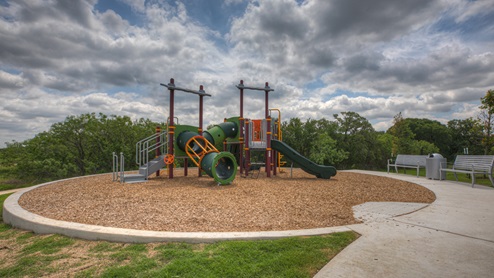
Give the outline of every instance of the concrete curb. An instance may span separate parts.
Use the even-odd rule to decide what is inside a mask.
[[[329,234],[339,232],[353,231],[349,228],[344,226],[312,229],[279,231],[243,232],[168,232],[128,229],[84,224],[57,220],[46,218],[30,212],[22,208],[18,203],[20,197],[25,193],[36,188],[53,183],[49,182],[25,189],[17,192],[8,197],[4,202],[3,217],[4,222],[18,228],[35,232],[41,234],[59,234],[82,239],[93,240],[103,240],[115,242],[138,243],[163,242],[176,242],[203,243],[230,240],[248,240],[271,239],[300,236],[311,236]]]

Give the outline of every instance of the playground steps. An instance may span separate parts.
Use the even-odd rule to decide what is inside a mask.
[[[140,167],[139,170],[139,174],[144,176],[146,177],[165,167],[166,163],[165,165],[164,159],[165,155],[161,155],[151,160],[146,164]]]
[[[147,181],[147,177],[152,174],[161,169],[166,165],[164,161],[164,155],[155,158],[139,168],[139,173],[137,174],[128,174],[124,176],[124,182],[127,183],[134,183],[143,182]]]
[[[128,174],[124,176],[124,182],[127,183],[134,183],[145,182],[147,181],[146,176],[139,174]]]

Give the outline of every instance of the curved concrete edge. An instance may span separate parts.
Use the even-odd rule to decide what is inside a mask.
[[[422,177],[392,173],[357,170],[349,170],[353,172],[392,178],[412,182],[431,190],[436,196],[436,200],[423,208],[408,214],[401,214],[397,216],[391,216],[384,210],[371,204],[359,207],[364,211],[384,218],[361,224],[349,225],[360,237],[339,253],[313,277],[319,278],[330,277],[492,277],[494,270],[492,259],[494,252],[494,216],[494,188],[476,184],[473,189],[470,183],[466,183],[447,180],[433,180]]]
[[[246,232],[171,232],[140,230],[109,227],[56,220],[47,218],[30,212],[22,208],[18,202],[20,197],[25,193],[36,188],[53,183],[49,182],[25,189],[14,193],[5,200],[3,208],[3,221],[11,226],[25,230],[32,231],[39,234],[59,234],[71,237],[89,240],[102,240],[114,242],[137,243],[166,242],[175,242],[206,243],[229,240],[251,240],[274,239],[299,236],[312,236],[330,234],[338,232],[345,232],[353,230],[345,226],[310,229],[298,230],[276,231]]]
[[[427,203],[387,202],[367,202],[362,204],[358,205],[352,207],[355,219],[359,220],[365,223],[378,221],[409,214],[416,212],[429,206],[431,204]]]

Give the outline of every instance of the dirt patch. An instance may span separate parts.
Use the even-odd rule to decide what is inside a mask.
[[[231,186],[217,186],[213,179],[207,176],[197,177],[197,171],[189,170],[189,177],[184,177],[182,171],[176,170],[174,179],[171,180],[164,176],[151,178],[148,182],[135,184],[120,184],[112,181],[111,175],[103,175],[58,182],[37,188],[22,195],[18,203],[26,210],[48,218],[79,223],[144,230],[190,232],[264,231],[302,229],[337,226],[358,223],[353,217],[352,206],[368,202],[412,202],[431,203],[436,199],[433,192],[416,184],[384,177],[346,172],[340,172],[330,180],[318,179],[298,169],[294,169],[292,179],[288,170],[268,180],[262,173],[258,179],[237,177]]]

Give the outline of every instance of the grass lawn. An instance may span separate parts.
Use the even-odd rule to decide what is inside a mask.
[[[357,233],[349,232],[339,233],[323,236],[297,237],[274,240],[244,241],[231,241],[207,244],[168,243],[130,244],[80,240],[58,235],[38,235],[13,228],[2,222],[0,218],[0,277],[37,277],[57,274],[73,277],[311,277],[339,252],[358,237]],[[8,195],[0,195],[0,216],[4,201]]]
[[[9,167],[0,166],[0,191],[28,187],[34,185],[34,183],[30,182],[23,181],[19,179],[12,177],[11,173],[11,169],[7,168]]]
[[[476,184],[489,186],[492,187],[492,185],[488,177],[483,175],[476,175]],[[462,173],[457,173],[458,179],[459,182],[463,182],[471,184],[471,180],[470,175]],[[416,176],[416,170],[414,169],[410,169],[398,168],[398,173]],[[455,181],[456,181],[455,177],[453,172],[446,172],[446,180]],[[419,172],[419,176],[424,177],[426,177],[426,170],[422,167]],[[390,173],[396,173],[394,168],[390,169]]]

